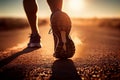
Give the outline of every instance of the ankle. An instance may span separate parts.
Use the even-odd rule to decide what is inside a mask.
[[[36,36],[38,35],[39,37],[39,33],[31,33],[31,35]]]

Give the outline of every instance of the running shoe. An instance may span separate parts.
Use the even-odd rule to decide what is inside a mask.
[[[31,34],[30,37],[30,42],[28,43],[28,47],[31,48],[41,48],[40,40],[41,36],[40,38],[39,34]]]
[[[68,15],[65,13],[61,11],[58,11],[54,13],[51,15],[51,25],[53,33],[54,41],[54,56],[53,54],[54,57],[63,59],[70,58],[74,55],[75,51],[75,47],[74,43],[71,38],[69,34],[71,29],[71,21]]]

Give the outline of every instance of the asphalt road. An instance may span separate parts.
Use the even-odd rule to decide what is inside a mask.
[[[120,78],[120,31],[98,27],[91,26],[87,27],[85,26],[81,26],[78,24],[73,24],[73,27],[71,32],[71,36],[75,44],[76,48],[76,52],[74,56],[70,59],[64,60],[60,60],[56,59],[52,56],[54,51],[53,50],[53,44],[54,46],[52,34],[48,34],[49,29],[50,29],[49,25],[45,25],[40,27],[40,32],[42,39],[42,43],[43,47],[39,49],[34,49],[26,48],[29,38],[30,29],[17,30],[7,31],[0,32],[0,80],[50,80],[76,80],[80,80],[80,77],[83,80],[100,80],[98,79],[105,80],[119,80]]]

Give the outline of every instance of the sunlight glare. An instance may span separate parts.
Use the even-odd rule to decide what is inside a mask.
[[[71,9],[75,11],[79,11],[80,10],[81,11],[84,7],[85,5],[84,0],[70,0],[69,3],[70,10]]]
[[[27,44],[26,43],[28,42],[22,42],[24,43],[20,43],[13,47],[8,49],[8,50],[12,51],[10,50],[16,50],[21,48],[25,48]]]
[[[82,42],[80,38],[79,38],[77,33],[75,32],[71,34],[73,40],[76,46],[82,45]]]
[[[78,37],[74,37],[73,39],[75,43],[75,45],[81,45],[82,43],[82,42]]]
[[[79,36],[81,35],[76,32],[72,32],[71,36],[74,43],[75,43],[75,47],[76,49],[74,57],[72,58],[73,60],[77,58],[82,58],[83,57],[82,54],[78,54],[82,52],[83,48],[83,43]]]

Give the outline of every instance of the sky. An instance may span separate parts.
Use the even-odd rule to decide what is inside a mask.
[[[94,17],[113,17],[111,18],[116,17],[120,17],[120,0],[63,0],[63,9],[61,9],[69,15],[69,16],[79,18],[81,17],[85,18]],[[0,0],[0,17],[26,17],[26,15],[24,11],[23,4],[23,0]],[[39,12],[38,16],[42,18],[45,18],[50,16],[51,12],[47,3],[46,0],[37,0],[39,8]]]

